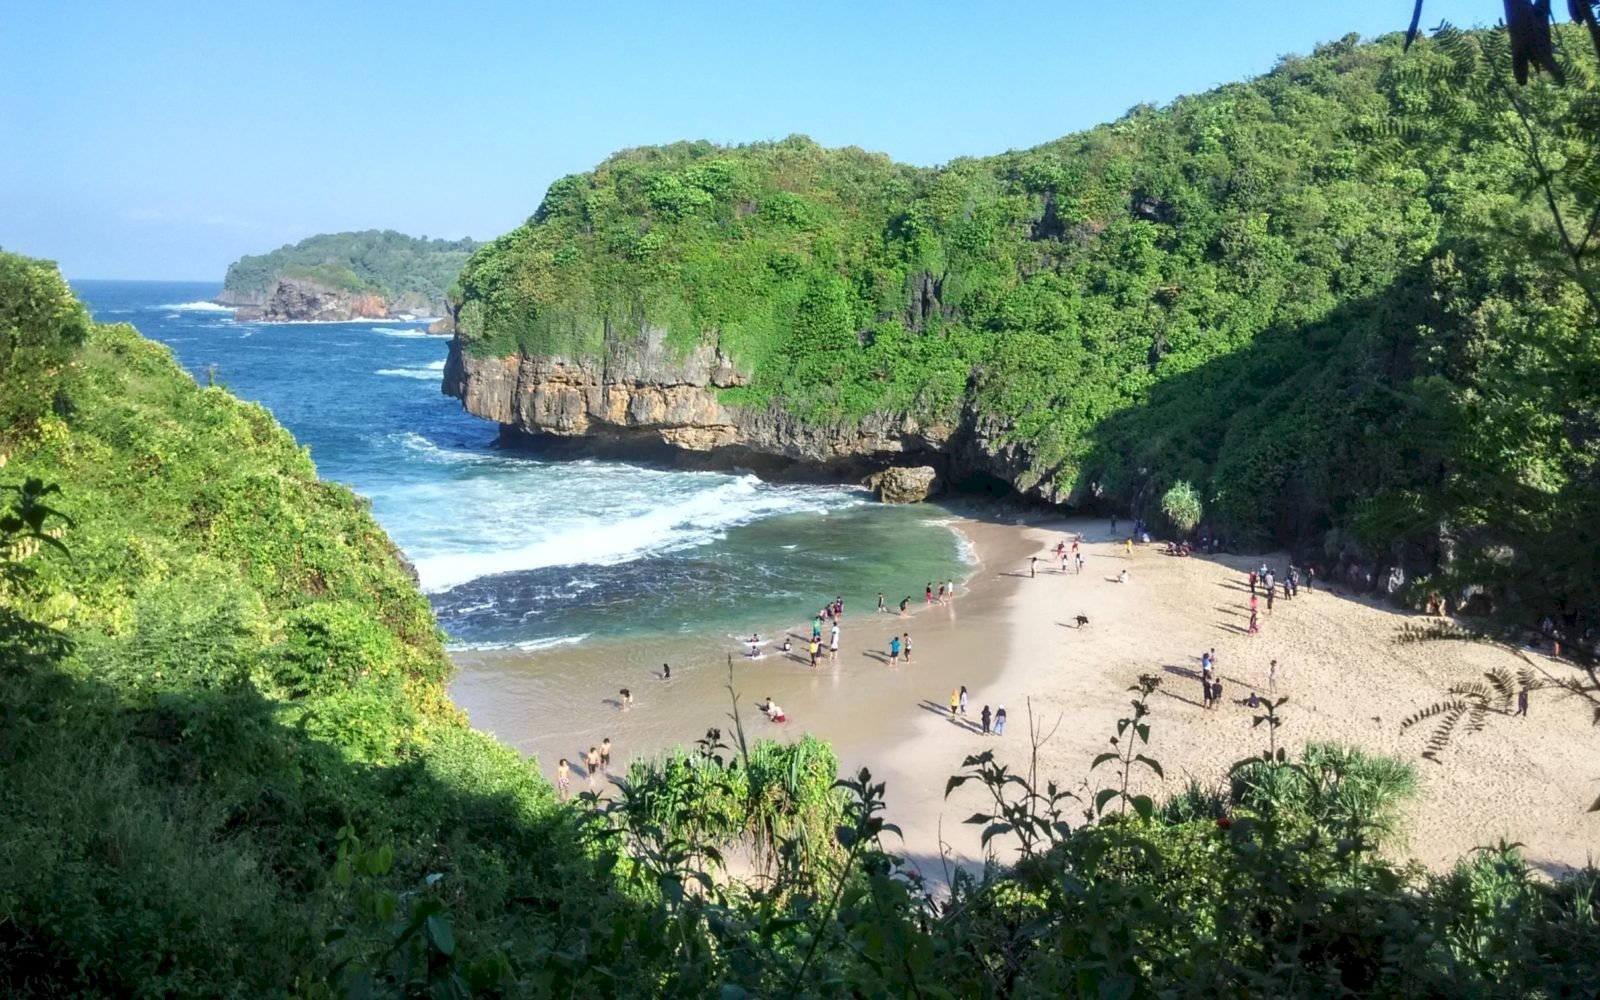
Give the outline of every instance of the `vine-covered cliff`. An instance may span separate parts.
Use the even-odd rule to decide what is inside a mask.
[[[933,464],[953,482],[999,480],[1024,494],[1083,509],[1152,511],[1162,490],[1179,479],[1198,485],[1209,523],[1233,534],[1335,545],[1363,502],[1433,482],[1450,446],[1418,442],[1435,403],[1462,397],[1422,391],[1436,379],[1457,390],[1486,375],[1469,349],[1488,315],[1541,286],[1485,223],[1528,214],[1519,195],[1522,157],[1501,133],[1465,126],[1488,110],[1481,92],[1429,89],[1453,55],[1427,42],[1404,55],[1397,36],[1359,45],[1353,37],[1283,61],[1270,74],[1159,107],[1139,106],[1118,121],[1030,149],[923,170],[857,149],[825,149],[802,137],[730,148],[703,142],[621,151],[590,172],[557,180],[527,224],[483,247],[463,269],[461,321],[444,389],[515,435],[573,435],[645,450],[666,447],[742,464],[759,455],[803,473],[843,475],[899,464]]]

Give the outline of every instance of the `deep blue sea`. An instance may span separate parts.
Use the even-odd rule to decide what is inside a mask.
[[[593,640],[768,629],[806,617],[838,593],[857,609],[871,605],[881,589],[891,602],[919,590],[924,581],[966,575],[961,539],[943,525],[938,508],[879,506],[860,489],[766,483],[748,475],[672,471],[601,461],[551,461],[494,447],[497,427],[469,415],[439,391],[448,339],[425,334],[423,323],[235,324],[230,310],[208,304],[221,285],[202,283],[79,281],[72,284],[100,322],[130,322],[146,336],[168,345],[185,369],[269,408],[310,451],[320,473],[370,498],[375,516],[416,567],[444,628],[457,648],[537,648]]]

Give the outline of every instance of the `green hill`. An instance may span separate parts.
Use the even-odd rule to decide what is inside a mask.
[[[225,304],[261,305],[279,280],[290,279],[313,282],[339,292],[376,294],[388,301],[390,313],[406,311],[442,316],[448,315],[448,293],[464,263],[479,244],[471,240],[418,239],[386,229],[316,235],[266,254],[241,257],[227,268],[222,299]]]
[[[1554,239],[1539,201],[1529,197],[1522,133],[1502,95],[1485,91],[1474,34],[1402,52],[1399,36],[1359,45],[1354,36],[1282,62],[1268,73],[1029,149],[922,170],[858,149],[825,149],[802,137],[735,147],[687,143],[622,151],[589,172],[557,180],[528,224],[484,246],[464,268],[460,341],[467,361],[514,355],[596,358],[640,344],[656,329],[679,354],[714,345],[748,381],[714,391],[738,425],[741,412],[779,415],[753,426],[912,428],[901,440],[914,459],[946,464],[953,480],[996,478],[1022,492],[1085,511],[1159,517],[1158,500],[1177,481],[1197,486],[1207,528],[1241,542],[1288,543],[1315,563],[1401,569],[1407,586],[1438,571],[1443,554],[1490,551],[1517,517],[1492,518],[1464,498],[1519,478],[1516,461],[1483,453],[1463,428],[1473,420],[1499,420],[1570,510],[1594,478],[1592,433],[1574,455],[1556,433],[1519,418],[1522,406],[1587,407],[1595,391],[1574,369],[1552,364],[1547,377],[1571,392],[1548,398],[1484,343],[1521,343],[1574,323],[1575,286],[1543,279],[1560,263],[1533,259],[1528,240]],[[1554,120],[1588,100],[1579,86],[1540,94],[1542,118]],[[1579,522],[1552,514],[1540,536],[1550,544]],[[1540,601],[1553,608],[1558,591],[1541,587]],[[1464,72],[1477,84],[1445,86]],[[1441,465],[1458,476],[1442,489]]]

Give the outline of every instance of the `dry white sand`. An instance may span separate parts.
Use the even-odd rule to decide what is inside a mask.
[[[1552,873],[1583,865],[1593,856],[1600,815],[1585,812],[1600,789],[1600,730],[1591,726],[1588,704],[1551,691],[1534,692],[1528,718],[1493,715],[1483,732],[1459,734],[1437,763],[1421,758],[1429,724],[1401,732],[1402,719],[1443,698],[1450,683],[1477,679],[1496,665],[1514,672],[1529,662],[1504,649],[1459,642],[1395,643],[1395,636],[1419,617],[1320,590],[1276,603],[1257,636],[1244,635],[1249,597],[1246,573],[1259,557],[1177,558],[1137,545],[1131,561],[1100,520],[1019,529],[1041,556],[1068,530],[1087,533],[1084,575],[1049,573],[1009,585],[1002,618],[973,624],[1005,639],[1005,667],[973,693],[969,721],[980,705],[1005,703],[1010,720],[1004,738],[986,737],[949,718],[922,717],[914,734],[883,760],[896,818],[906,831],[906,852],[921,861],[939,853],[934,831],[942,831],[946,850],[965,862],[980,857],[978,828],[960,822],[985,803],[984,794],[968,786],[943,801],[943,783],[961,754],[991,749],[1016,771],[1029,765],[1028,707],[1052,737],[1040,751],[1040,773],[1088,799],[1114,779],[1108,767],[1089,775],[1088,766],[1130,710],[1130,688],[1143,673],[1164,679],[1152,702],[1150,755],[1163,764],[1166,780],[1142,779],[1138,787],[1157,796],[1181,790],[1191,776],[1208,787],[1220,785],[1231,763],[1264,749],[1267,727],[1251,728],[1256,711],[1240,703],[1254,690],[1266,697],[1269,660],[1279,660],[1278,695],[1288,697],[1277,739],[1293,753],[1309,741],[1339,741],[1413,762],[1422,777],[1421,793],[1408,811],[1407,841],[1395,853],[1441,869],[1473,849],[1502,839],[1522,843],[1532,866]],[[1198,657],[1214,647],[1226,702],[1211,712],[1203,710]],[[1573,668],[1530,653],[1535,668],[1558,678]],[[1078,613],[1091,619],[1083,630],[1074,625]],[[1129,583],[1112,582],[1126,566]],[[1280,574],[1286,560],[1268,558]]]
[[[1399,853],[1437,868],[1499,838],[1521,842],[1532,865],[1555,873],[1590,860],[1600,816],[1585,811],[1600,790],[1600,737],[1584,704],[1537,691],[1528,718],[1495,716],[1483,732],[1460,736],[1437,764],[1421,758],[1427,725],[1401,733],[1401,719],[1442,698],[1447,687],[1498,665],[1514,671],[1526,663],[1508,651],[1464,643],[1397,644],[1393,639],[1414,615],[1320,591],[1277,603],[1258,636],[1246,636],[1247,569],[1261,558],[1174,558],[1137,546],[1130,561],[1103,521],[1014,523],[960,519],[982,562],[955,602],[901,618],[847,608],[840,659],[817,670],[772,652],[759,663],[735,659],[733,681],[751,737],[797,738],[802,730],[833,742],[846,774],[865,766],[888,785],[888,819],[905,830],[904,854],[930,878],[943,881],[946,862],[969,864],[981,858],[978,828],[961,822],[984,803],[983,792],[970,784],[944,800],[945,783],[967,755],[989,749],[1014,769],[1027,768],[1029,710],[1053,736],[1040,750],[1040,774],[1089,799],[1112,775],[1087,769],[1129,707],[1129,688],[1142,673],[1159,674],[1148,753],[1165,767],[1166,781],[1142,780],[1139,789],[1160,796],[1180,791],[1190,777],[1217,786],[1232,763],[1264,747],[1265,729],[1251,729],[1252,710],[1236,702],[1266,689],[1268,660],[1280,660],[1278,693],[1289,697],[1278,739],[1293,752],[1309,741],[1341,741],[1416,762],[1423,789],[1409,812],[1409,839]],[[579,765],[588,746],[612,738],[617,773],[630,757],[689,744],[713,725],[728,731],[728,641],[689,637],[664,644],[590,642],[538,652],[459,653],[453,695],[475,725],[534,755],[547,775],[563,755]],[[1058,573],[1045,555],[1067,531],[1086,533],[1084,574]],[[1227,703],[1210,713],[1200,708],[1199,655],[1214,647]],[[978,733],[977,716],[984,704],[1008,708],[1008,732],[1000,739]],[[912,632],[913,662],[891,669],[884,653],[890,633]],[[769,695],[785,707],[787,726],[769,724],[752,706]],[[952,721],[947,707],[953,686],[969,688],[969,716]],[[615,695],[622,685],[634,693],[633,709],[620,712]],[[1556,677],[1571,669],[1535,655],[1533,661]],[[655,677],[664,659],[674,665],[670,682]],[[1028,578],[1028,556],[1040,555],[1038,578]],[[1124,567],[1130,582],[1113,582]],[[1080,806],[1067,819],[1082,822]]]

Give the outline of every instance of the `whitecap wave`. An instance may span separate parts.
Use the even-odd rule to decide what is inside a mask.
[[[513,649],[524,651],[534,651],[579,643],[588,638],[588,632],[579,635],[551,637],[541,639],[520,641],[465,643],[451,643],[446,646],[447,652],[486,651],[493,651]]]
[[[404,329],[376,326],[370,328],[371,331],[380,335],[399,338],[412,339],[429,338],[433,336],[422,329]],[[391,322],[404,322],[396,320]]]
[[[375,374],[382,376],[398,377],[423,380],[439,380],[445,362],[439,361],[436,368],[433,364],[420,368],[393,368],[376,370]]]
[[[204,312],[231,313],[235,312],[235,307],[222,305],[209,301],[196,301],[186,303],[164,304],[151,307],[152,309],[179,312]]]
[[[426,556],[413,560],[425,591],[438,594],[479,578],[556,566],[579,565],[614,565],[700,546],[724,536],[728,529],[778,515],[803,512],[816,513],[859,501],[839,491],[817,488],[768,486],[752,475],[744,475],[666,503],[642,513],[609,518],[591,517],[552,526],[552,534],[529,544],[486,550],[456,552]]]

